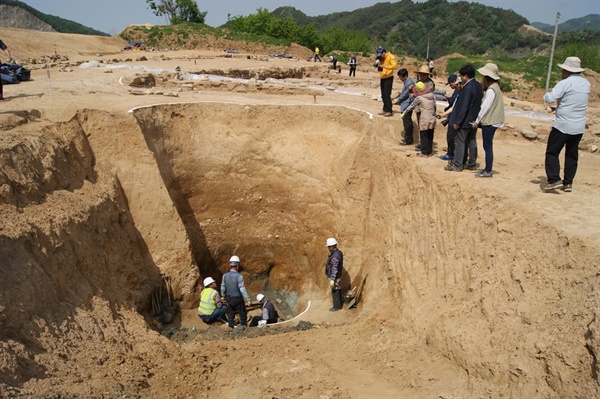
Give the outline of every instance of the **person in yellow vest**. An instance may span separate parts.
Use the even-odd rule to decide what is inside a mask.
[[[322,62],[322,61],[319,54],[320,52],[319,48],[317,47],[315,48],[314,57],[314,62]]]
[[[217,282],[211,277],[206,277],[203,282],[205,288],[202,291],[200,297],[200,302],[197,311],[198,311],[198,315],[204,322],[209,323],[216,321],[221,321],[226,322],[223,318],[228,307],[223,302],[221,297],[217,289]]]

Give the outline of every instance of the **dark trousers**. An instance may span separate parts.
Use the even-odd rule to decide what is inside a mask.
[[[431,155],[433,150],[433,145],[434,129],[428,129],[426,130],[422,130],[420,131],[421,153],[425,155]]]
[[[333,308],[337,309],[341,309],[343,305],[343,302],[341,289],[332,289],[332,296]]]
[[[468,127],[470,128],[462,128],[457,131],[455,138],[455,145],[453,161],[454,167],[462,169],[465,162],[468,167],[475,167],[477,158],[476,128],[475,129]],[[468,162],[467,159],[467,149],[468,151]]]
[[[237,312],[240,316],[240,325],[245,326],[247,325],[247,315],[246,310],[245,303],[242,297],[232,297],[226,296],[228,307],[227,305],[228,326],[233,329],[235,315]]]
[[[414,131],[414,126],[412,118],[412,114],[413,112],[412,110],[410,111],[405,113],[405,115],[403,119],[404,135],[404,141],[408,144],[412,144],[414,141],[413,133]]]
[[[352,67],[351,65],[350,69],[349,76],[355,76],[356,68],[357,67]]]
[[[381,95],[383,103],[383,111],[392,113],[392,102],[391,97],[393,86],[393,76],[380,80]]]
[[[485,152],[485,172],[492,172],[493,164],[493,140],[495,132],[497,129],[496,127],[489,125],[482,126],[482,130],[483,148]]]
[[[206,315],[198,313],[198,316],[206,323],[211,323],[218,320],[222,320],[221,318],[223,317],[227,310],[227,306],[223,306],[220,308],[215,309],[213,313],[210,315]]]
[[[453,127],[453,125],[449,124],[448,123],[447,136],[447,152],[448,156],[452,158],[454,157],[455,145],[455,137],[457,132]]]
[[[578,162],[578,145],[584,134],[575,135],[565,134],[553,127],[549,136],[545,156],[545,169],[548,183],[554,183],[560,180],[560,169],[559,154],[566,145],[565,154],[564,176],[563,184],[572,184],[577,170]]]

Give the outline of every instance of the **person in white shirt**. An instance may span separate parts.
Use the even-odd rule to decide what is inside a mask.
[[[555,118],[548,140],[545,156],[545,169],[548,183],[542,189],[546,191],[551,191],[562,188],[566,192],[571,192],[574,178],[577,170],[578,160],[578,146],[585,129],[587,107],[591,86],[588,80],[581,76],[581,72],[585,71],[581,66],[581,60],[577,57],[567,57],[564,63],[558,65],[562,70],[562,78],[552,90],[544,94],[544,101],[548,103],[557,102]],[[564,176],[561,182],[559,155],[563,148],[565,148]]]
[[[485,153],[485,168],[475,175],[475,177],[493,177],[493,140],[496,129],[504,125],[504,105],[502,91],[500,83],[500,78],[498,74],[498,67],[492,63],[488,63],[477,71],[483,76],[482,85],[484,92],[484,96],[480,111],[473,125],[474,130],[480,125],[482,130],[483,146]]]

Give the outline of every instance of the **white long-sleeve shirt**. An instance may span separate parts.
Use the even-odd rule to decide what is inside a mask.
[[[588,102],[591,86],[588,80],[584,78],[579,74],[573,74],[558,82],[551,92],[544,93],[544,101],[548,103],[557,102],[556,115],[555,121],[552,126],[565,134],[577,135],[583,133],[585,129],[586,117]]]

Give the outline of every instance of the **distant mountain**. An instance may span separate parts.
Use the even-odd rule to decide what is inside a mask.
[[[510,52],[531,50],[547,39],[538,33],[519,29],[528,23],[527,19],[512,11],[464,1],[452,2],[445,0],[431,0],[417,4],[411,0],[402,0],[395,3],[386,2],[348,12],[343,12],[311,17],[292,7],[283,7],[273,10],[273,15],[280,17],[290,16],[299,26],[314,22],[320,34],[330,29],[341,28],[363,32],[377,45],[384,45],[397,54],[407,54],[425,56],[428,48],[434,58],[440,55],[455,52],[482,54],[494,48],[503,48]]]
[[[47,31],[54,31],[62,33],[68,33],[92,35],[105,36],[110,36],[109,34],[87,27],[78,23],[55,16],[42,13],[22,2],[17,0],[0,0],[0,26],[27,29]]]
[[[583,31],[585,30],[600,31],[600,14],[590,14],[580,18],[571,19],[558,24],[558,34],[571,31]],[[535,22],[531,24],[531,25],[543,31],[550,33],[554,33],[555,26],[539,22]]]

